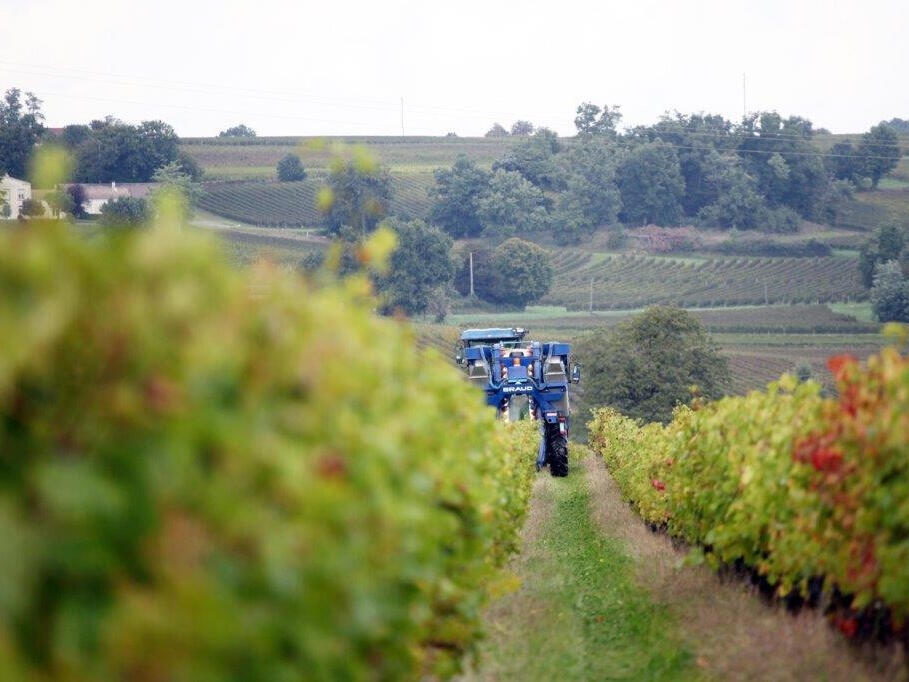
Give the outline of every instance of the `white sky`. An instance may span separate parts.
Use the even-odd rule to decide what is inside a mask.
[[[406,134],[481,135],[496,120],[508,127],[518,117],[573,135],[574,108],[583,100],[622,105],[624,125],[653,122],[664,110],[707,111],[738,119],[743,111],[742,74],[747,73],[747,107],[803,115],[836,132],[860,132],[884,118],[909,117],[909,0],[866,0],[860,3],[831,0],[581,1],[489,0],[352,2],[343,0],[280,2],[274,1],[0,0],[0,89],[15,86],[36,92],[44,102],[48,126],[59,126],[112,114],[127,121],[160,118],[172,123],[180,135],[210,135],[242,121],[264,135],[401,134],[400,97],[404,97]]]

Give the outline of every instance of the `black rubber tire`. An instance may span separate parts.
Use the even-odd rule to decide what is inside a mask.
[[[553,477],[564,477],[568,475],[569,464],[568,463],[568,446],[567,437],[560,433],[558,425],[547,425],[546,441],[547,453],[547,462],[550,468],[550,472]]]

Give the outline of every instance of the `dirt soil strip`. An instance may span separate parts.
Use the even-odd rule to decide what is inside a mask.
[[[723,680],[772,680],[776,681],[833,680],[907,680],[909,676],[900,651],[862,649],[850,644],[815,611],[807,610],[793,616],[780,606],[768,604],[740,579],[721,576],[708,567],[683,565],[684,552],[673,548],[670,538],[651,532],[621,497],[601,458],[590,456],[584,461],[592,500],[592,512],[596,523],[605,535],[623,540],[635,563],[638,582],[649,589],[656,601],[681,620],[688,643],[695,651],[697,665],[708,677]]]

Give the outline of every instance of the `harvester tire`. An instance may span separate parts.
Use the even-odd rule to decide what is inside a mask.
[[[547,460],[550,468],[550,472],[553,477],[565,477],[568,473],[568,448],[567,437],[559,432],[558,426],[547,428]]]

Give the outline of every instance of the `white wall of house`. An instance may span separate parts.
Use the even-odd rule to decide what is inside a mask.
[[[10,205],[10,219],[18,218],[21,208],[23,202],[32,198],[32,188],[29,182],[13,178],[5,174],[0,180],[0,189],[4,193],[3,200]]]

